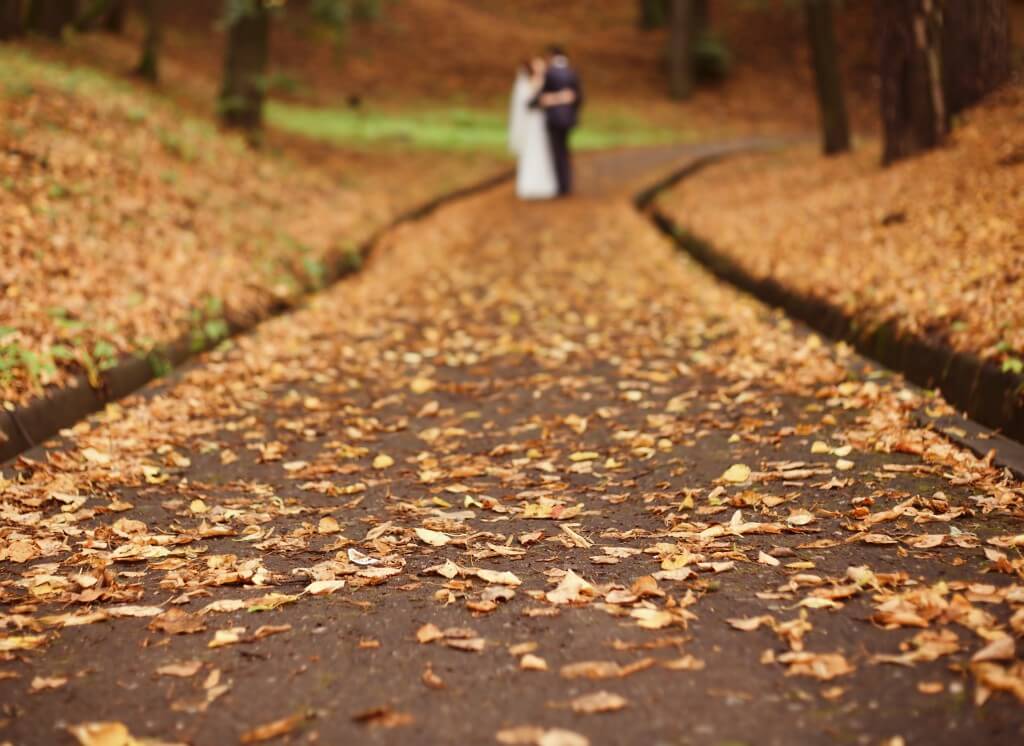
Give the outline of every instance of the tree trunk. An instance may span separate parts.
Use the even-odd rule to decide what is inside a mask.
[[[667,23],[668,15],[668,5],[671,0],[638,0],[638,24],[641,29],[652,29],[664,27]]]
[[[669,24],[670,28],[669,41],[669,74],[671,95],[676,99],[681,100],[689,98],[692,94],[694,85],[693,46],[695,37],[694,33],[693,0],[671,0]]]
[[[811,50],[821,119],[824,153],[830,156],[850,150],[850,131],[843,89],[834,21],[833,0],[804,0],[809,42]]]
[[[28,18],[28,29],[54,39],[60,39],[66,26],[73,24],[77,15],[77,0],[31,0]]]
[[[145,32],[140,59],[135,71],[138,76],[151,83],[155,84],[159,82],[159,60],[161,41],[160,0],[141,0],[142,11],[145,27]]]
[[[105,31],[112,33],[121,34],[124,30],[126,10],[126,0],[111,0],[109,4],[109,8],[103,22],[103,27]]]
[[[23,0],[0,0],[0,39],[10,39],[21,35],[25,29],[25,25],[24,4]]]
[[[881,105],[885,144],[883,162],[887,164],[937,146],[942,142],[949,129],[949,116],[945,101],[942,73],[942,10],[938,0],[877,0],[876,5],[880,37]]]
[[[89,31],[99,28],[118,33],[123,30],[123,20],[124,0],[90,0],[86,4],[85,8],[81,10],[75,22],[75,29],[81,31]]]
[[[711,5],[710,0],[693,0],[693,21],[694,35],[697,37],[710,33],[711,25]]]
[[[221,120],[228,126],[255,132],[262,126],[265,79],[269,54],[270,15],[262,0],[255,0],[246,11],[233,20],[230,26],[225,59],[224,78],[220,101]]]
[[[1009,5],[1008,0],[946,0],[943,39],[943,54],[945,91],[950,114],[955,114],[976,103],[992,90],[1008,80],[1011,74],[1012,62],[1012,50]]]

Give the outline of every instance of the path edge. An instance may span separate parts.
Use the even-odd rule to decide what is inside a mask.
[[[703,237],[684,228],[655,204],[657,197],[683,180],[735,154],[767,149],[765,145],[750,145],[699,157],[634,196],[634,206],[680,249],[717,277],[832,339],[848,343],[861,354],[926,389],[939,389],[947,401],[967,416],[932,418],[922,411],[917,418],[919,426],[931,427],[950,440],[985,458],[992,452],[993,463],[1009,470],[1018,480],[1024,480],[1024,430],[1024,376],[1004,372],[994,363],[954,349],[943,341],[902,330],[894,320],[879,323],[864,319],[829,301],[801,293],[769,277],[755,276]]]
[[[5,464],[110,404],[137,391],[150,382],[234,337],[252,331],[264,322],[293,310],[317,294],[358,271],[385,235],[402,225],[423,219],[450,203],[490,190],[512,179],[515,170],[505,169],[483,179],[439,195],[400,213],[378,228],[359,244],[355,252],[359,262],[353,262],[352,252],[334,251],[323,258],[324,272],[316,283],[306,279],[298,295],[287,300],[274,299],[262,308],[235,315],[226,313],[226,333],[212,340],[191,330],[146,352],[122,356],[115,365],[99,374],[98,386],[94,386],[86,375],[78,375],[68,386],[59,388],[20,407],[0,410],[0,466]]]

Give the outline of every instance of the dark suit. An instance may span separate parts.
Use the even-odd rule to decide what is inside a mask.
[[[571,90],[576,96],[573,103],[545,108],[545,114],[551,147],[559,188],[559,194],[564,195],[572,192],[572,174],[569,141],[570,132],[578,123],[579,111],[583,102],[582,88],[577,73],[568,65],[567,61],[561,62],[556,61],[548,67],[541,93],[555,93]]]

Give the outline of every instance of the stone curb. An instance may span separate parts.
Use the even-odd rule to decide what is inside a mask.
[[[71,386],[61,388],[22,407],[0,412],[0,466],[116,400],[131,394],[165,373],[166,369],[176,367],[232,337],[252,330],[261,323],[293,309],[314,294],[356,271],[351,255],[338,252],[324,258],[325,272],[318,283],[307,282],[298,297],[290,301],[275,299],[262,308],[243,317],[227,318],[227,335],[214,340],[197,337],[190,331],[143,356],[125,356],[114,367],[101,373],[99,387],[91,386],[86,376],[79,376]],[[402,213],[377,230],[358,247],[360,260],[368,258],[383,236],[399,226],[422,219],[449,203],[489,190],[511,179],[515,171],[505,170],[495,175],[439,196]]]
[[[695,161],[635,198],[636,207],[647,214],[655,225],[680,248],[718,277],[833,339],[849,343],[865,356],[905,376],[910,381],[926,389],[939,388],[947,400],[971,418],[920,418],[921,425],[932,425],[946,437],[983,457],[995,449],[994,463],[1009,470],[1019,479],[1024,480],[1024,447],[1018,441],[1024,440],[1024,376],[1004,372],[993,363],[956,350],[943,341],[899,330],[896,323],[870,324],[829,301],[804,295],[770,278],[755,277],[728,255],[715,249],[710,242],[684,229],[652,203],[662,191],[732,153],[717,153]],[[981,424],[1000,432],[987,431]]]

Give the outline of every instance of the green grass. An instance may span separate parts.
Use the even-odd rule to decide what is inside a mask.
[[[320,108],[270,100],[266,110],[268,124],[278,129],[314,139],[350,146],[379,147],[407,147],[451,151],[505,153],[507,133],[505,108],[470,108],[450,101],[406,110]],[[0,96],[13,97],[31,95],[39,81],[68,93],[108,102],[115,98],[125,117],[132,121],[146,121],[157,108],[175,106],[156,94],[143,92],[129,82],[83,66],[71,66],[43,60],[16,48],[0,49]],[[573,135],[573,147],[585,150],[657,144],[693,140],[693,133],[655,127],[629,112],[592,107],[584,113],[582,125]],[[215,123],[184,115],[180,133],[167,133],[163,139],[166,148],[189,160],[193,150],[201,152],[197,142],[216,133]]]
[[[460,107],[431,108],[407,112],[394,112],[360,109],[316,108],[272,100],[267,107],[267,121],[276,128],[310,138],[349,145],[357,144],[390,143],[419,148],[443,150],[504,152],[506,148],[507,125],[504,113]],[[574,147],[582,150],[669,143],[687,139],[687,133],[653,127],[628,115],[593,112],[586,115],[582,125],[573,137]]]

